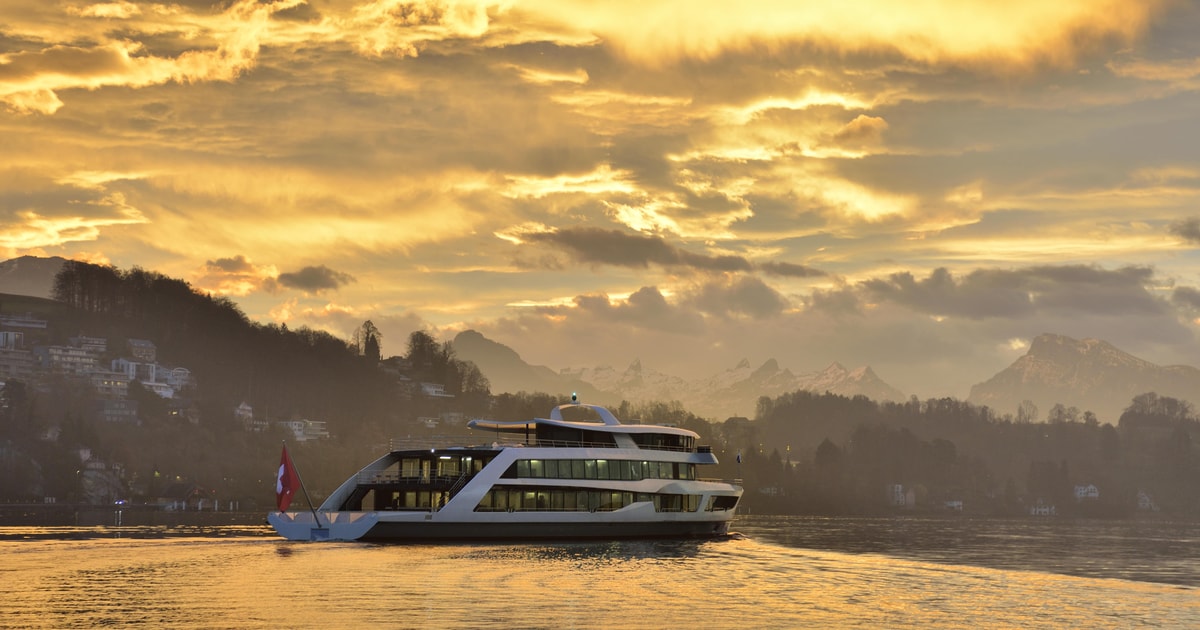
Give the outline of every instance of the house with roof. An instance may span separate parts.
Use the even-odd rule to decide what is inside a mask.
[[[1040,496],[1030,508],[1029,513],[1033,516],[1056,516],[1057,514],[1056,506],[1052,503],[1046,501],[1042,498]]]
[[[149,363],[155,363],[157,359],[155,344],[147,339],[127,339],[127,348],[131,356],[139,360]]]
[[[1078,485],[1074,486],[1074,495],[1076,502],[1091,501],[1099,500],[1100,496],[1100,493],[1097,487],[1093,484],[1087,484],[1085,485]]]
[[[305,419],[292,419],[294,420],[282,421],[275,423],[279,426],[291,432],[294,440],[298,442],[303,442],[312,440],[325,439],[330,437],[326,427],[326,422],[322,421],[316,421]]]

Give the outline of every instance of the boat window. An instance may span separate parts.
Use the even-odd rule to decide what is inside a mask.
[[[724,511],[734,509],[738,502],[738,497],[734,496],[710,496],[708,502],[707,511]]]
[[[689,463],[658,462],[619,460],[538,460],[517,460],[501,477],[506,478],[589,479],[636,481],[646,479],[696,479],[696,465]]]
[[[460,475],[461,458],[442,456],[437,460],[437,476],[446,477],[456,477]]]
[[[420,459],[416,458],[405,458],[401,460],[400,475],[403,478],[412,478],[419,477],[420,473]]]
[[[593,490],[556,487],[518,488],[495,487],[483,496],[474,510],[486,511],[612,511],[640,502],[652,502],[656,510],[670,512],[697,511],[700,506],[701,495],[687,495],[625,492],[608,490]],[[713,511],[732,509],[737,503],[737,497],[718,497],[707,502],[706,509]],[[429,499],[443,505],[446,498],[443,493],[416,493],[416,505],[427,508]],[[403,502],[410,502],[407,497]]]

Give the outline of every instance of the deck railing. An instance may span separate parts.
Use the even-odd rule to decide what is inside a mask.
[[[570,440],[555,440],[530,438],[529,440],[517,440],[510,438],[484,443],[472,443],[472,438],[439,435],[433,436],[395,438],[389,439],[389,450],[394,451],[435,449],[444,448],[482,449],[512,447],[535,448],[619,448],[614,442],[601,442]],[[638,444],[638,449],[663,451],[711,453],[711,448],[702,446],[695,449],[681,446]]]
[[[358,474],[357,479],[358,484],[371,485],[385,484],[394,485],[414,485],[451,486],[461,479],[459,474],[448,475],[418,475],[404,476],[398,473],[364,472]]]

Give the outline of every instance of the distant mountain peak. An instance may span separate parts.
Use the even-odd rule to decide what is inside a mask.
[[[773,375],[779,372],[780,370],[778,363],[774,358],[770,358],[751,374],[751,379],[757,379]]]
[[[471,331],[460,334],[453,343],[459,358],[474,361],[493,385],[493,392],[547,391],[557,383],[569,382],[601,392],[600,396],[611,400],[636,402],[677,400],[693,413],[712,418],[723,418],[752,411],[761,396],[771,397],[798,390],[805,390],[849,396],[863,395],[876,400],[904,400],[904,395],[879,379],[868,366],[849,371],[836,362],[821,373],[796,375],[771,358],[752,371],[749,359],[742,359],[735,367],[706,378],[691,381],[659,372],[636,357],[623,372],[607,366],[562,368],[554,375],[558,380],[553,382],[547,374],[551,369],[526,364],[509,348]]]
[[[1200,390],[1200,369],[1184,366],[1162,367],[1124,352],[1106,341],[1092,338],[1076,339],[1062,335],[1046,333],[1034,337],[1026,353],[990,379],[972,387],[968,400],[974,404],[988,405],[1003,413],[1013,413],[1023,400],[1031,400],[1043,413],[1057,403],[1095,412],[1101,420],[1115,423],[1134,396],[1152,391],[1162,395],[1187,399]]]
[[[838,362],[835,361],[819,373],[822,375],[836,375],[840,376],[845,375],[849,372],[845,367]]]
[[[43,298],[51,298],[55,277],[67,260],[61,257],[46,257],[23,256],[0,263],[0,293],[5,293]]]

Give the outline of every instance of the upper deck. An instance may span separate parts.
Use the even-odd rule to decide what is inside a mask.
[[[607,409],[601,406],[581,403],[571,403],[557,406],[552,410],[550,418],[537,418],[526,421],[498,421],[477,419],[469,421],[468,426],[475,430],[495,432],[496,437],[518,435],[524,436],[524,446],[552,447],[627,448],[689,452],[695,452],[698,434],[689,430],[671,426],[636,424],[623,424]],[[589,409],[599,417],[600,422],[565,420],[562,414],[565,409]]]

